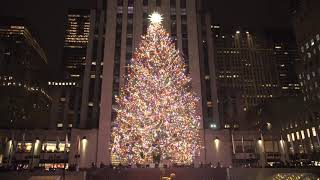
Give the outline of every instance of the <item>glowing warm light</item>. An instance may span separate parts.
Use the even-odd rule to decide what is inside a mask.
[[[141,37],[141,41],[134,54],[125,77],[126,82],[120,89],[119,96],[115,97],[117,104],[115,109],[116,113],[116,118],[112,125],[112,142],[111,147],[112,157],[123,164],[149,164],[157,162],[168,162],[180,164],[191,164],[195,158],[200,152],[200,118],[197,114],[197,105],[199,100],[191,90],[191,78],[186,75],[186,66],[180,52],[176,50],[175,45],[168,34],[161,25],[162,16],[157,13],[153,13],[150,17],[151,22],[146,35]]]
[[[210,123],[210,128],[216,128],[217,127],[216,124],[212,123],[211,125]]]
[[[86,152],[88,140],[84,137],[81,141],[81,149],[82,153],[85,153]]]
[[[218,137],[216,137],[216,139],[214,141],[215,147],[218,152],[219,149],[219,145],[220,141]]]
[[[149,14],[149,19],[152,24],[161,24],[161,23],[163,19],[162,15],[161,15],[157,12],[153,12],[150,16]]]

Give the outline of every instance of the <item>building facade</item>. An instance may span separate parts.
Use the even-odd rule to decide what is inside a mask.
[[[320,133],[320,117],[319,104],[320,100],[319,87],[320,65],[319,64],[320,60],[319,56],[320,50],[320,26],[318,22],[320,6],[320,2],[315,0],[304,1],[298,0],[292,0],[292,7],[291,11],[298,49],[299,55],[301,59],[297,65],[297,72],[302,92],[302,100],[298,103],[302,105],[297,112],[299,112],[296,117],[285,120],[282,129],[282,136],[289,142],[290,154],[291,158],[296,160],[318,162],[320,158],[319,154],[320,150],[319,131]]]
[[[51,98],[48,94],[46,83],[46,74],[44,69],[47,67],[47,59],[44,52],[29,30],[30,29],[23,19],[21,19],[10,17],[2,17],[0,25],[0,69],[1,111],[1,128],[18,128],[31,127],[30,122],[34,119],[39,127],[45,128],[48,121],[44,122],[41,122],[41,118],[48,119],[48,111],[51,100]]]
[[[298,96],[301,90],[298,82],[295,68],[295,64],[300,61],[295,43],[293,34],[289,31],[285,30],[260,29],[252,28],[252,29],[237,27],[225,27],[214,23],[210,15],[206,13],[201,13],[200,17],[202,23],[200,36],[201,40],[200,49],[202,52],[201,58],[203,63],[202,76],[202,91],[204,115],[209,119],[204,119],[207,127],[215,129],[220,128],[239,128],[241,123],[244,119],[244,115],[248,109],[268,101],[272,98]]]
[[[300,83],[303,88],[303,92],[305,101],[318,103],[320,102],[319,85],[320,67],[319,63],[320,43],[320,26],[318,22],[319,12],[319,1],[313,0],[308,1],[294,0],[293,3],[293,8],[292,10],[294,26],[298,45],[299,49],[299,53],[302,59],[301,63],[299,65],[299,79]]]
[[[286,153],[279,148],[283,142],[280,136],[263,136],[257,132],[232,131],[239,128],[245,112],[251,107],[280,96],[296,96],[300,89],[294,79],[289,79],[293,61],[298,61],[295,49],[291,46],[290,42],[269,38],[265,33],[238,28],[226,28],[214,24],[209,16],[202,11],[200,1],[192,0],[98,0],[96,8],[89,10],[72,9],[68,11],[65,36],[63,57],[64,75],[63,80],[52,80],[48,82],[53,100],[49,125],[50,130],[23,131],[15,130],[16,138],[10,138],[8,130],[2,132],[6,138],[4,158],[9,159],[13,157],[20,145],[28,143],[28,152],[22,151],[29,157],[28,166],[63,167],[67,164],[71,167],[79,166],[87,168],[94,164],[103,164],[107,165],[112,163],[112,157],[110,153],[111,129],[116,115],[113,109],[116,105],[115,96],[119,94],[120,87],[126,83],[123,77],[127,71],[134,49],[138,47],[141,35],[145,33],[148,26],[148,15],[155,11],[163,14],[163,25],[176,43],[176,47],[184,56],[188,72],[192,79],[192,88],[201,99],[197,109],[201,118],[201,134],[205,148],[195,163],[220,163],[225,166],[236,165],[240,166],[250,164],[263,166],[268,162],[273,162],[287,159]]]

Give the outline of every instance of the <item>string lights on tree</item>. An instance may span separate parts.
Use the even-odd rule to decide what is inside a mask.
[[[120,89],[120,95],[116,97],[117,107],[115,108],[117,115],[112,127],[112,142],[111,149],[113,156],[117,158],[122,164],[148,164],[158,162],[167,162],[181,164],[191,164],[196,156],[200,154],[200,118],[197,114],[196,109],[198,99],[191,89],[191,78],[186,75],[186,66],[182,57],[170,37],[161,24],[163,18],[160,14],[156,12],[149,16],[150,24],[147,31],[147,34],[142,36],[141,41],[132,58],[129,66],[124,85]]]

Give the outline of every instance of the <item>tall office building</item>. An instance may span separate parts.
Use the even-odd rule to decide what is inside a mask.
[[[298,50],[301,60],[297,66],[297,71],[300,85],[302,90],[303,100],[297,104],[302,104],[297,114],[296,117],[286,119],[282,125],[282,135],[289,143],[290,155],[295,159],[299,159],[299,157],[312,160],[317,160],[319,156],[320,146],[319,138],[320,126],[320,112],[319,108],[320,98],[319,82],[320,72],[320,60],[319,56],[320,52],[320,24],[318,23],[320,15],[320,1],[314,0],[303,1],[301,0],[292,0],[292,8],[291,10],[298,48]]]
[[[81,90],[80,86],[83,75],[86,57],[86,50],[88,42],[89,31],[90,23],[90,10],[72,9],[67,12],[67,20],[65,33],[64,38],[63,59],[62,57],[63,71],[63,77],[61,80],[57,80],[49,81],[48,84],[50,87],[51,92],[54,98],[53,104],[51,110],[51,128],[56,128],[61,129],[76,126],[80,115],[79,107],[81,95]]]
[[[52,111],[53,116],[52,117],[51,124],[59,129],[73,128],[90,129],[96,129],[98,126],[100,102],[100,97],[104,49],[105,23],[105,7],[106,1],[99,1],[96,9],[72,9],[68,10],[64,44],[63,57],[64,79],[60,80],[49,82],[52,88],[52,91],[56,98],[56,103]]]
[[[22,19],[11,17],[1,17],[0,22],[0,96],[1,102],[0,111],[1,117],[0,128],[42,128],[46,128],[48,123],[48,112],[51,99],[47,92],[45,67],[47,69],[47,59],[43,50],[30,32],[30,28],[24,20]]]
[[[320,66],[319,62],[320,44],[320,26],[318,22],[318,19],[320,15],[320,2],[316,0],[303,1],[299,0],[293,0],[293,7],[292,11],[294,20],[294,26],[295,30],[300,54],[302,58],[302,61],[299,66],[299,79],[301,84],[303,88],[303,92],[305,101],[319,103],[320,101],[319,79],[320,75]]]
[[[285,96],[296,96],[300,94],[300,89],[295,72],[295,63],[300,60],[296,48],[295,44],[289,30],[284,32],[277,30],[250,29],[226,27],[215,24],[208,14],[201,14],[201,20],[202,24],[200,36],[202,41],[200,46],[203,52],[203,68],[202,72],[203,86],[203,102],[203,106],[207,106],[207,112],[204,111],[204,116],[210,117],[205,122],[209,128],[239,128],[241,121],[244,117],[244,112],[250,108],[256,106],[276,97]],[[214,102],[216,98],[219,102]]]

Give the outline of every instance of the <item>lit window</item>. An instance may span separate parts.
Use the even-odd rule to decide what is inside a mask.
[[[307,79],[310,80],[310,76],[311,75],[307,74]]]
[[[51,85],[51,82],[48,82],[48,85]]]
[[[307,43],[305,45],[307,50],[308,48],[309,50],[309,44]]]
[[[302,46],[301,48],[301,52],[304,53],[304,47]]]
[[[297,141],[298,140],[300,140],[300,136],[299,132],[296,132]]]
[[[316,130],[315,127],[312,127],[312,134],[314,137],[317,136]]]
[[[290,134],[287,134],[288,143],[289,142],[291,142],[291,139]]]
[[[89,102],[88,105],[88,106],[92,107],[93,106],[93,102]]]
[[[294,133],[291,133],[292,141],[295,141],[295,137]]]
[[[310,130],[308,129],[306,129],[307,133],[307,136],[310,137]]]
[[[72,128],[73,125],[72,124],[68,124],[68,127],[71,128]]]
[[[63,98],[60,98],[61,103],[62,102],[66,101],[66,98],[62,97]]]
[[[318,33],[316,36],[317,41],[320,41],[320,35]]]
[[[301,135],[302,139],[305,139],[305,135],[303,130],[301,130]]]
[[[311,46],[315,45],[314,44],[314,40],[312,38],[311,40]]]
[[[63,126],[63,124],[62,123],[58,123],[57,126],[58,128],[62,128]]]
[[[312,72],[313,77],[317,76],[316,75],[315,72]]]
[[[309,52],[307,54],[309,59],[310,57],[311,59],[311,53]]]

